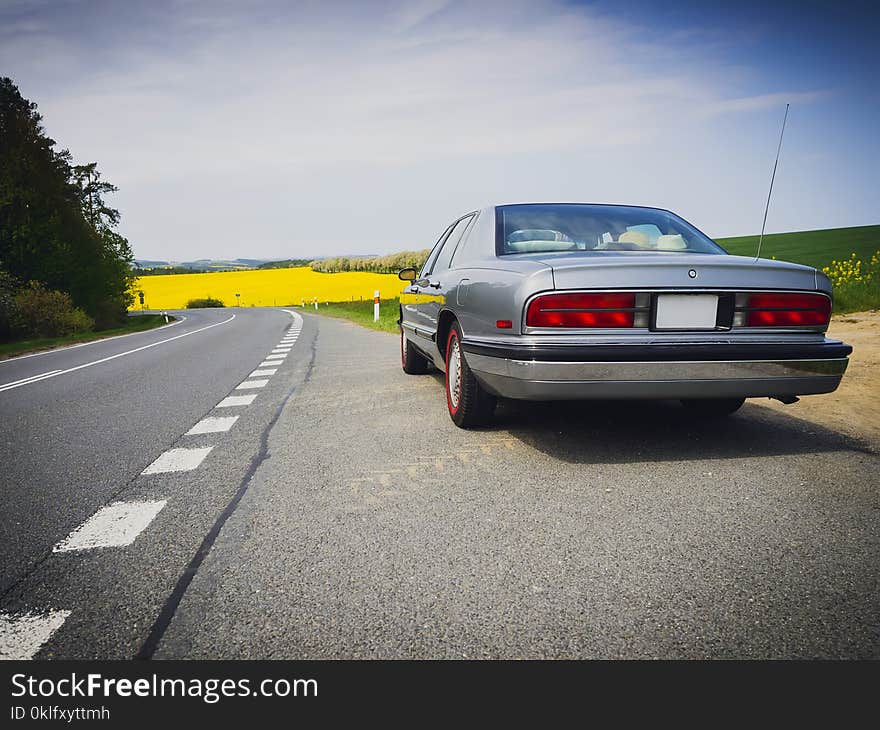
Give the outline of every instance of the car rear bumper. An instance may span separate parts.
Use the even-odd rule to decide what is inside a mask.
[[[617,346],[613,345],[539,348],[514,348],[464,342],[463,347],[468,365],[482,384],[493,394],[510,398],[531,400],[629,398],[713,398],[794,396],[832,392],[837,388],[848,364],[851,346],[827,340],[822,343],[792,346],[758,345]]]

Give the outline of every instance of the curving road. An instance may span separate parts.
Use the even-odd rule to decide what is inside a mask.
[[[50,657],[262,658],[729,657],[880,657],[880,457],[855,440],[753,403],[726,422],[696,425],[673,403],[502,404],[494,427],[469,433],[455,428],[447,417],[440,376],[406,376],[400,371],[396,338],[339,321],[276,310],[241,309],[185,313],[188,319],[172,328],[0,365],[3,479],[0,655]],[[127,355],[8,390],[2,384],[131,351]]]

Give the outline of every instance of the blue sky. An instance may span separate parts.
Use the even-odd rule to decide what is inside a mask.
[[[499,2],[232,2],[192,0],[137,2],[0,0],[0,73],[13,77],[26,97],[38,103],[49,133],[83,162],[93,160],[120,189],[114,201],[123,214],[122,228],[139,257],[180,260],[203,257],[292,257],[388,251],[429,246],[453,216],[491,202],[562,200],[633,203],[671,208],[714,237],[758,232],[785,102],[792,104],[767,230],[780,231],[879,223],[880,97],[879,11],[867,2],[732,3],[622,0]]]

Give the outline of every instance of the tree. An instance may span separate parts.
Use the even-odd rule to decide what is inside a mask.
[[[123,318],[130,303],[130,266],[133,256],[127,240],[115,231],[120,215],[104,203],[104,196],[117,190],[110,183],[103,181],[95,163],[74,167],[69,151],[56,149],[56,142],[45,135],[36,105],[23,97],[11,79],[3,77],[0,81],[0,257],[6,270],[18,280],[43,282],[49,289],[69,293],[75,305],[82,308],[95,319],[98,327],[106,327]]]
[[[103,195],[116,192],[118,188],[111,184],[101,180],[101,174],[97,169],[97,163],[93,162],[85,165],[72,166],[73,179],[79,190],[80,206],[84,216],[90,223],[93,229],[99,230],[103,227],[113,228],[118,225],[120,218],[119,212],[104,204]]]

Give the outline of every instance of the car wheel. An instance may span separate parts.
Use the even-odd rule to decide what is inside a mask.
[[[408,374],[424,374],[428,372],[429,368],[428,360],[417,351],[409,342],[405,335],[402,326],[400,332],[401,363],[403,371]]]
[[[497,402],[496,398],[485,391],[476,379],[466,362],[461,346],[461,333],[457,323],[453,323],[448,336],[446,350],[446,368],[445,385],[448,410],[453,421],[458,427],[465,428],[487,424],[491,419]]]
[[[700,418],[720,418],[731,414],[738,410],[743,404],[745,400],[744,398],[727,398],[725,399],[687,399],[681,401],[684,407]]]

